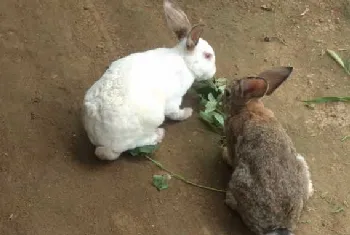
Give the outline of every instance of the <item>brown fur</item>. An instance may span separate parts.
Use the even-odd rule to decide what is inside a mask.
[[[259,235],[269,233],[275,229],[286,228],[290,231],[295,229],[303,207],[310,194],[308,171],[297,157],[297,153],[291,140],[281,125],[274,116],[273,112],[265,107],[259,98],[265,94],[270,94],[291,74],[291,68],[281,68],[263,72],[264,78],[246,78],[233,82],[226,92],[226,102],[228,117],[225,123],[225,130],[227,141],[228,161],[233,169],[232,177],[229,183],[226,198],[226,203],[240,214],[245,224],[254,232]]]

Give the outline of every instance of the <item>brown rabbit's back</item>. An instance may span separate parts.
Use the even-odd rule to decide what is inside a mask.
[[[258,234],[276,228],[294,228],[298,219],[303,206],[303,202],[306,198],[307,187],[302,167],[296,158],[297,154],[290,138],[277,120],[271,115],[255,115],[248,112],[230,119],[227,123],[227,133],[235,133],[235,136],[227,137],[229,151],[234,158],[233,163],[234,171],[229,185],[229,189],[237,202],[237,211],[248,226]],[[245,117],[249,114],[249,118]]]

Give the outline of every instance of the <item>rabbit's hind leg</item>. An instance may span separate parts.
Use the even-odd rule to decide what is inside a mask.
[[[144,135],[140,138],[138,140],[135,147],[139,147],[147,145],[155,145],[162,142],[163,139],[165,135],[165,131],[164,128],[157,128],[155,131],[150,133],[146,135]]]

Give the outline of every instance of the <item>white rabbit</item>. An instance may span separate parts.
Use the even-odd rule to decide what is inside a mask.
[[[96,147],[95,155],[102,160],[116,160],[122,152],[146,145],[154,145],[161,142],[165,133],[164,129],[159,127],[164,121],[166,117],[173,120],[184,120],[192,116],[192,109],[188,107],[181,109],[182,99],[195,80],[204,80],[212,78],[216,74],[215,54],[213,49],[208,43],[200,37],[203,31],[203,25],[199,24],[192,27],[186,15],[173,0],[164,0],[164,9],[167,23],[170,29],[175,32],[179,42],[174,48],[160,48],[132,54],[113,62],[103,75],[86,93],[83,106],[83,118],[84,126],[90,140]]]

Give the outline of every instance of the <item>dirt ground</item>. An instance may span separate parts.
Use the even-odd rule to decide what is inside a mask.
[[[51,0],[0,0],[0,123],[0,235],[107,235],[111,234],[132,235],[237,235],[250,234],[235,213],[231,212],[223,203],[224,194],[193,187],[173,179],[168,190],[158,192],[151,184],[152,175],[160,171],[155,165],[144,159],[125,157],[111,163],[98,162],[81,125],[80,108],[85,91],[98,79],[110,62],[129,53],[164,46],[174,46],[175,38],[167,28],[163,16],[161,0]],[[313,109],[306,108],[300,100],[327,95],[349,96],[350,78],[324,53],[325,49],[350,49],[350,8],[345,5],[347,0],[262,1],[256,0],[206,0],[196,1],[184,0],[180,3],[193,21],[203,20],[208,26],[204,35],[216,51],[217,57],[218,76],[234,78],[245,75],[254,75],[266,68],[276,65],[292,65],[295,69],[292,77],[273,96],[266,99],[266,105],[274,111],[293,139],[299,152],[309,161],[316,192],[304,212],[296,234],[319,235],[350,235],[350,219],[350,141],[340,142],[341,138],[350,134],[350,108],[346,103],[318,105]],[[221,159],[217,135],[206,128],[195,113],[188,121],[166,125],[166,138],[154,157],[166,166],[196,182],[224,189],[229,179],[229,169]],[[192,94],[185,101],[198,109],[198,102]],[[272,6],[272,11],[261,10],[261,5]],[[264,37],[272,38],[269,42],[264,41]]]

